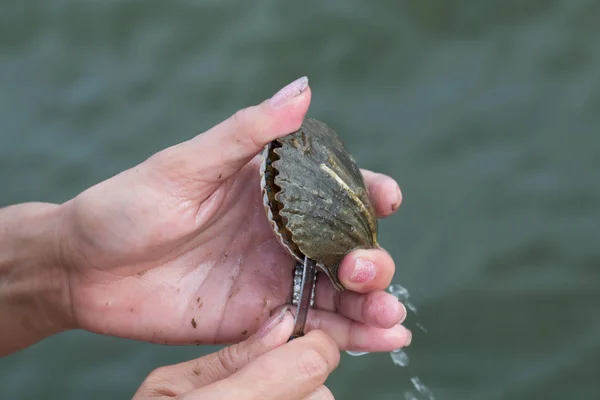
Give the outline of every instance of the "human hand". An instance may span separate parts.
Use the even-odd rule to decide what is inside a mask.
[[[307,80],[302,77],[265,102],[236,112],[232,117],[190,140],[157,153],[139,165],[94,186],[61,206],[61,260],[67,271],[71,316],[74,326],[94,332],[160,343],[183,344],[237,343],[257,330],[274,308],[290,301],[294,262],[277,241],[266,219],[259,187],[259,153],[267,142],[298,130],[305,116],[312,96]],[[405,308],[391,295],[384,292],[394,274],[394,262],[386,251],[378,250],[356,250],[346,256],[339,268],[339,279],[348,290],[338,293],[326,278],[317,283],[315,307],[308,315],[306,331],[322,329],[344,349],[371,351],[387,351],[404,346],[410,339],[410,332],[400,325],[406,314]],[[368,190],[379,217],[386,217],[397,209],[401,201],[400,189],[391,178],[364,170]]]
[[[174,398],[189,400],[200,399],[204,400],[227,399],[259,399],[263,400],[276,399],[333,399],[333,395],[324,385],[325,380],[338,365],[340,357],[339,350],[335,342],[320,330],[315,330],[302,337],[285,344],[293,329],[293,317],[287,307],[283,307],[254,335],[239,343],[198,359],[156,369],[146,379],[136,393],[133,400],[144,400]]]

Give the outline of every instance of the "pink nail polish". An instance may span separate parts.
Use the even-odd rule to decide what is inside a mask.
[[[374,263],[366,259],[358,258],[355,263],[355,267],[353,272],[349,279],[355,283],[365,283],[375,278],[376,272],[376,268]]]
[[[278,91],[269,101],[270,105],[274,108],[279,108],[285,104],[289,100],[298,96],[304,92],[308,86],[308,78],[305,76],[294,81]]]
[[[282,322],[284,318],[286,313],[289,309],[289,306],[284,306],[279,312],[271,317],[267,321],[263,326],[258,332],[257,334],[259,337],[263,337],[267,335],[274,328]]]

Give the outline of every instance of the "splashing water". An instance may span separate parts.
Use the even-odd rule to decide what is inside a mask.
[[[410,297],[409,291],[406,288],[399,284],[391,284],[388,288],[387,290],[399,300],[399,301],[404,302]]]
[[[435,400],[433,393],[428,387],[424,385],[418,377],[411,377],[410,380],[417,393],[416,395],[413,391],[406,391],[404,394],[404,400]],[[395,296],[398,300],[404,304],[407,309],[414,314],[417,315],[417,308],[413,303],[409,301],[410,293],[406,288],[399,284],[392,284],[387,288],[388,292]],[[394,364],[400,367],[407,367],[409,364],[409,356],[403,348],[390,351],[390,356]],[[346,351],[347,354],[351,356],[361,356],[369,354],[369,352],[359,351]],[[425,333],[427,333],[427,329],[417,322],[415,326]]]
[[[420,394],[427,400],[434,400],[434,396],[431,390],[422,383],[418,377],[411,377],[411,381],[413,385],[419,394]]]
[[[395,296],[397,299],[405,305],[407,309],[414,313],[416,316],[417,312],[417,308],[412,302],[408,301],[410,294],[406,288],[399,284],[393,284],[388,287],[388,292]]]
[[[398,349],[391,352],[390,353],[391,358],[395,365],[397,365],[401,367],[406,367],[409,363],[409,358],[407,354],[404,350],[400,349]]]
[[[428,333],[428,330],[425,328],[419,323],[415,323],[416,327],[418,328],[425,333]]]
[[[360,356],[364,355],[369,354],[369,352],[353,351],[346,351],[347,354],[353,356]]]

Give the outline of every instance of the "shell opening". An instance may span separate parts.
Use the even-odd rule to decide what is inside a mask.
[[[304,255],[303,254],[293,240],[291,232],[286,227],[285,217],[281,216],[280,212],[283,208],[283,206],[276,198],[276,194],[282,190],[275,182],[275,178],[278,174],[278,170],[273,165],[274,162],[280,159],[280,158],[273,149],[282,147],[281,143],[277,141],[273,141],[265,158],[265,162],[264,173],[266,182],[264,188],[268,201],[267,205],[271,211],[273,223],[277,226],[281,239],[286,243],[281,243],[298,259],[303,259]]]

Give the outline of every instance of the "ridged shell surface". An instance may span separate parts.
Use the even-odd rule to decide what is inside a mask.
[[[302,261],[304,255],[316,261],[319,267],[325,271],[337,289],[344,289],[337,277],[337,269],[342,258],[351,251],[360,248],[377,248],[377,219],[361,173],[353,157],[347,150],[337,134],[323,122],[308,117],[297,132],[272,142],[265,149],[261,171],[261,183],[265,208],[272,227],[280,242],[297,260]]]

